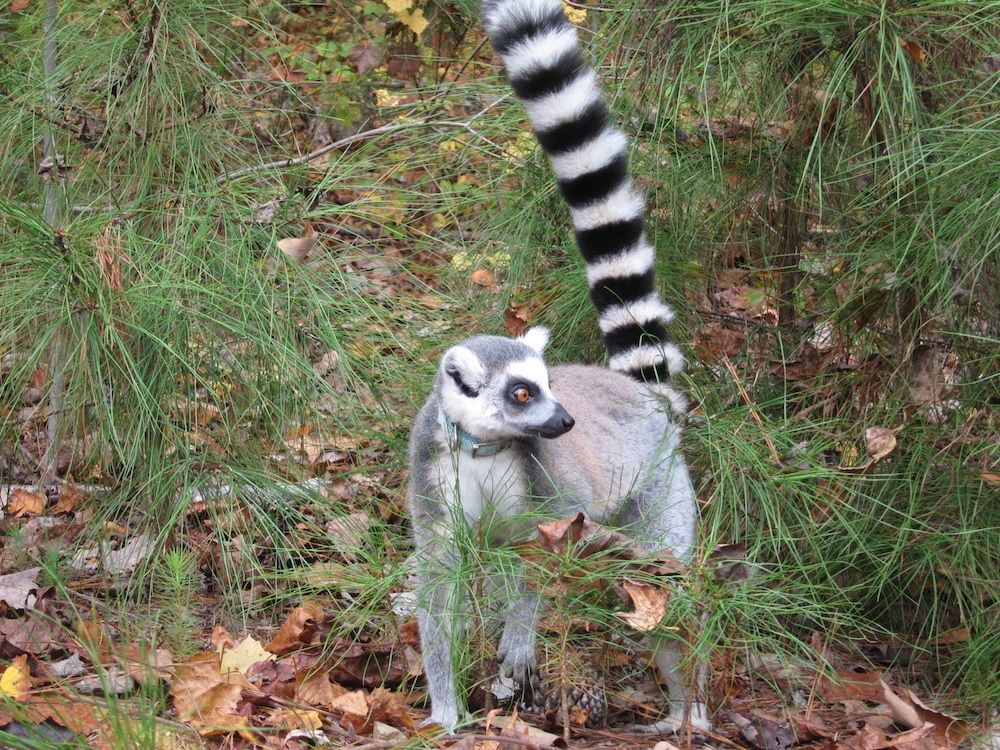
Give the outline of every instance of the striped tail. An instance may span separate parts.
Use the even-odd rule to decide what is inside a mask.
[[[516,95],[524,102],[536,136],[549,157],[561,191],[570,208],[578,246],[586,262],[590,292],[609,357],[609,367],[646,382],[658,384],[677,413],[686,410],[686,398],[669,385],[669,376],[684,369],[684,358],[677,346],[667,341],[665,325],[673,319],[673,310],[659,299],[654,282],[655,250],[644,235],[644,201],[634,190],[629,176],[626,135],[608,123],[608,111],[600,90],[596,72],[584,61],[575,28],[564,15],[562,0],[483,0],[485,27],[492,44],[502,60]]]

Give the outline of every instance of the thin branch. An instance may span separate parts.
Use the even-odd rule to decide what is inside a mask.
[[[303,164],[314,160],[332,151],[355,143],[391,133],[418,128],[457,128],[466,130],[476,137],[491,142],[472,127],[472,123],[509,95],[508,94],[491,102],[484,108],[466,120],[429,120],[413,122],[400,122],[392,123],[351,135],[333,142],[301,156],[245,167],[225,173],[216,179],[216,183],[223,183],[253,173]]]
[[[49,374],[52,380],[49,395],[48,414],[46,426],[47,442],[46,449],[40,460],[40,487],[47,488],[52,484],[58,469],[58,458],[61,445],[60,417],[65,383],[64,334],[61,328],[56,330],[49,360]],[[49,119],[53,118],[57,105],[55,80],[58,55],[56,36],[58,29],[58,0],[47,0],[43,33],[43,68],[45,79],[45,96]],[[50,125],[43,136],[43,149],[44,161],[50,166],[45,185],[43,218],[53,232],[55,242],[60,243],[60,214],[57,191],[60,178],[60,161],[56,148],[54,133]]]
[[[775,465],[780,465],[781,459],[776,447],[769,434],[760,415],[751,399],[749,394],[739,377],[738,373],[728,357],[723,357],[722,362],[729,373],[746,404],[752,417],[760,429],[762,438],[768,447]]]

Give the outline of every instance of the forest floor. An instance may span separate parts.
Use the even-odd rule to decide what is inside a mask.
[[[101,512],[106,489],[99,472],[75,477],[68,451],[55,488],[39,488],[36,470],[46,449],[46,371],[26,387],[19,415],[21,436],[0,492],[4,541],[0,556],[0,747],[190,748],[433,747],[467,750],[736,747],[764,750],[926,750],[964,747],[983,735],[989,716],[951,716],[928,705],[922,688],[933,684],[936,699],[949,693],[926,668],[921,649],[879,633],[849,641],[812,631],[794,655],[746,645],[699,654],[712,668],[706,696],[715,727],[704,735],[642,735],[621,727],[657,720],[665,704],[645,642],[607,624],[629,609],[638,634],[657,628],[676,578],[721,586],[740,577],[744,547],[723,544],[702,563],[650,572],[649,561],[609,552],[619,540],[602,537],[599,560],[571,520],[543,530],[534,555],[579,558],[542,586],[556,601],[543,623],[548,709],[518,710],[489,696],[494,653],[478,626],[471,628],[470,702],[478,719],[450,738],[418,725],[429,714],[406,562],[411,551],[404,507],[407,426],[430,382],[442,344],[485,329],[521,333],[542,302],[521,290],[508,298],[501,294],[510,260],[417,249],[384,228],[394,222],[430,237],[450,208],[406,218],[392,200],[359,217],[341,217],[336,210],[365,194],[359,187],[324,193],[330,215],[313,206],[300,238],[315,270],[332,264],[386,313],[375,321],[352,324],[351,355],[378,362],[362,385],[339,374],[337,352],[314,351],[313,365],[328,378],[334,403],[319,405],[329,421],[305,424],[274,448],[274,474],[289,478],[271,491],[283,507],[280,525],[268,500],[241,486],[201,488],[158,530]],[[747,355],[741,373],[774,370],[764,347],[754,351],[745,332],[756,323],[774,324],[776,311],[752,271],[732,265],[713,279],[713,316],[703,317],[685,345],[708,366],[732,374],[735,401],[760,420],[730,357]],[[388,48],[323,29],[321,42],[306,11],[286,29],[289,49],[309,48],[315,64],[333,61],[353,77],[385,64],[393,87],[364,91],[376,104],[403,107],[419,99],[421,55],[405,44],[387,41]],[[783,362],[782,376],[791,382],[827,367],[858,367],[820,330],[800,357]],[[859,428],[854,454],[840,460],[857,475],[891,455],[897,443],[893,427]],[[572,710],[569,732],[561,728],[562,684],[604,694],[608,706],[602,726],[586,727],[591,711]],[[306,118],[295,126],[295,153],[307,153],[335,139]],[[920,388],[936,403],[948,384],[948,361],[929,363]],[[191,443],[218,443],[219,416],[206,409]],[[934,650],[969,641],[969,629],[949,626],[934,636]],[[287,81],[317,74],[288,68],[276,52],[274,73]],[[829,515],[838,498],[830,490],[812,512]],[[448,189],[456,189],[489,181],[470,171]],[[608,618],[573,611],[579,595]],[[796,458],[779,455],[762,428],[762,442],[777,464]],[[449,159],[463,141],[445,141],[437,157]],[[424,29],[403,3],[398,21]],[[437,83],[462,76],[466,66],[455,65]],[[474,117],[476,112],[456,107],[449,117]],[[995,486],[1000,477],[984,469],[983,480]],[[578,592],[581,567],[590,575]],[[371,102],[350,102],[360,113]]]

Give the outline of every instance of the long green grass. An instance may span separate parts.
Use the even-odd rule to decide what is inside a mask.
[[[338,637],[397,637],[404,620],[390,611],[391,596],[407,587],[409,544],[402,508],[407,430],[444,348],[470,333],[499,333],[510,302],[553,329],[552,361],[601,361],[602,351],[565,210],[518,107],[478,46],[474,2],[427,8],[445,49],[417,48],[425,68],[412,86],[377,70],[337,84],[316,46],[296,45],[307,24],[332,15],[323,9],[231,2],[132,5],[112,11],[81,0],[59,4],[58,72],[47,81],[41,63],[44,7],[7,15],[0,24],[0,160],[6,179],[0,191],[0,438],[6,462],[0,481],[30,481],[41,417],[26,428],[22,410],[26,390],[41,367],[43,408],[51,402],[53,347],[59,342],[66,391],[58,400],[63,480],[103,486],[84,545],[106,539],[109,521],[153,536],[153,553],[105,603],[123,615],[124,633],[196,650],[200,635],[169,626],[168,615],[197,608],[202,584],[227,606],[206,616],[240,629],[280,618],[283,608],[305,596],[327,597]],[[723,666],[763,653],[813,660],[812,633],[863,659],[888,659],[916,689],[966,716],[988,716],[999,703],[1000,512],[996,495],[999,297],[997,2],[879,4],[693,0],[665,5],[619,0],[589,10],[584,42],[604,73],[616,118],[633,137],[633,171],[646,194],[664,296],[680,313],[671,331],[691,356],[685,387],[697,406],[684,438],[703,508],[700,559],[718,543],[744,543],[753,573],[746,582],[705,588],[696,570],[672,601],[668,620],[698,632],[696,653]],[[607,596],[589,591],[553,601],[549,677],[574,679],[565,648],[621,647],[629,639]],[[343,496],[289,487],[317,473],[300,448],[310,438],[339,440],[347,455],[325,479],[351,489]],[[46,185],[35,172],[45,133],[72,167],[72,179],[58,183],[61,225],[43,220]],[[313,163],[224,175],[309,151],[317,143],[392,121],[401,129],[338,149]],[[357,551],[332,548],[327,524],[359,510],[372,522]],[[509,552],[483,552],[471,536],[464,571],[473,582],[510,567]],[[862,472],[867,427],[899,428],[893,453]],[[490,679],[491,647],[476,640],[467,653],[467,684],[481,696]],[[301,235],[307,218],[321,233],[306,265],[277,251],[277,239]],[[153,746],[157,732],[153,720],[117,729],[121,747]],[[569,561],[555,572],[614,582],[623,570]],[[596,646],[558,623],[583,614],[604,628]],[[751,303],[734,313],[718,296],[738,283]],[[711,346],[723,329],[736,334],[726,363]],[[500,292],[469,282],[476,266],[490,268]],[[942,632],[967,627],[969,640],[939,645]],[[300,65],[308,87],[274,73]],[[819,330],[832,331],[832,350],[813,346]],[[57,92],[57,117],[46,119],[47,93]],[[67,554],[50,566],[56,580],[66,575]],[[164,708],[152,695],[148,717]],[[55,746],[36,737],[24,747]],[[440,73],[465,69],[457,82]]]

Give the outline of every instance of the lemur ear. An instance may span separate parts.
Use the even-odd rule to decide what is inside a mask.
[[[543,352],[550,339],[550,333],[549,329],[543,326],[533,326],[525,331],[518,339],[519,340],[533,349],[539,354]]]
[[[474,399],[485,382],[485,371],[477,356],[470,350],[462,346],[454,346],[446,352],[442,360],[442,368],[446,375],[452,379],[463,394]]]

